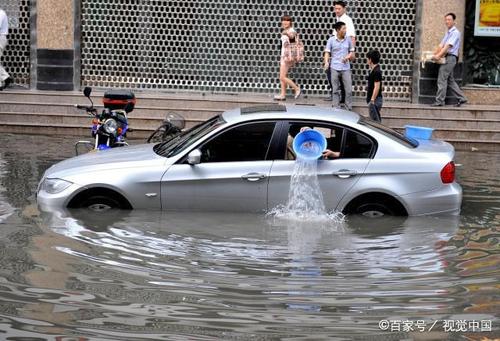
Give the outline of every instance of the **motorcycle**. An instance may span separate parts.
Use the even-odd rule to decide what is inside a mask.
[[[91,151],[104,150],[128,145],[125,139],[127,131],[129,132],[133,131],[129,128],[127,114],[133,111],[136,101],[134,93],[130,91],[122,90],[114,90],[105,92],[103,98],[104,108],[100,114],[96,109],[90,96],[92,91],[91,87],[85,87],[83,92],[84,96],[88,98],[91,104],[91,106],[75,105],[76,108],[84,110],[92,119],[91,134],[95,141],[79,141],[75,143],[75,149],[76,155],[80,155],[79,150],[83,147],[87,151]]]

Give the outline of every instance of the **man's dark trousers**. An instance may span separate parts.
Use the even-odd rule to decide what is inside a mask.
[[[377,97],[374,103],[370,102],[368,102],[369,115],[372,120],[379,122],[381,122],[381,117],[380,112],[383,104],[383,100],[382,97]]]
[[[326,73],[330,91],[330,97],[332,97],[332,93],[331,93],[333,88],[331,78],[331,68],[329,68],[325,71]],[[345,91],[344,87],[343,82],[340,82],[340,103],[345,103]]]

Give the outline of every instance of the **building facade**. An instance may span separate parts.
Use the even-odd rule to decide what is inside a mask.
[[[5,9],[9,16],[10,24],[9,45],[3,62],[17,83],[27,88],[43,90],[77,90],[84,86],[103,88],[127,88],[151,91],[196,91],[226,93],[272,93],[277,91],[280,48],[280,18],[284,13],[294,17],[294,25],[305,45],[306,59],[293,70],[291,76],[299,82],[308,95],[326,95],[328,87],[322,65],[323,49],[331,32],[335,17],[331,1],[279,1],[179,0],[175,1],[153,0],[0,0],[0,7]],[[364,98],[367,72],[365,53],[374,48],[381,52],[384,75],[384,95],[387,99],[408,102],[428,102],[435,93],[436,66],[421,64],[422,51],[433,50],[445,32],[443,17],[447,12],[456,12],[459,29],[463,32],[467,9],[463,0],[438,1],[432,0],[350,0],[348,4],[348,13],[353,19],[357,33],[357,59],[353,66],[353,94]],[[456,74],[460,79],[464,69],[460,65]]]

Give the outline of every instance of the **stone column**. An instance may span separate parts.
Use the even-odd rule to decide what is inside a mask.
[[[75,56],[79,55],[75,51],[75,0],[38,0],[36,3],[36,39],[37,43],[36,50],[36,88],[39,90],[74,90],[76,77],[77,73],[75,71],[77,65]]]
[[[419,63],[423,54],[427,51],[434,51],[444,36],[447,29],[444,23],[444,16],[448,13],[453,12],[456,16],[456,26],[461,33],[462,37],[462,45],[460,49],[460,61],[455,69],[455,77],[459,83],[462,78],[463,65],[462,60],[464,36],[465,8],[465,0],[449,0],[445,1],[439,0],[418,0],[421,11],[420,22],[416,24],[420,29],[420,35],[418,43],[415,50],[415,61],[420,64],[415,66],[417,71],[418,81],[415,86],[416,86],[414,99],[420,103],[433,103],[437,89],[437,77],[439,65],[427,61],[425,64]]]

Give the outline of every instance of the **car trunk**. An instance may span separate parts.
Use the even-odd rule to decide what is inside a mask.
[[[453,146],[449,143],[441,140],[436,140],[432,139],[428,140],[422,140],[418,140],[418,146],[413,150],[419,153],[434,153],[442,155],[444,159],[448,159],[448,161],[453,161],[455,154],[455,150]]]

